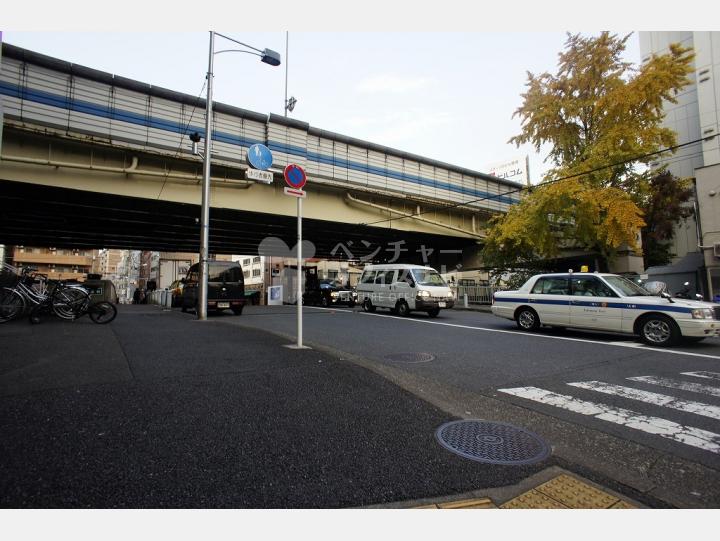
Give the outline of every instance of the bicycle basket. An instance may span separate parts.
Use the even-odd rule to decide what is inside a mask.
[[[20,279],[18,269],[6,263],[2,263],[0,267],[0,287],[15,287],[18,283]]]

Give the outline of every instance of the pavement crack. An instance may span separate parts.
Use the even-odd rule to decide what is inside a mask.
[[[116,331],[114,327],[111,327],[111,330],[116,342],[119,347],[123,357],[126,363],[132,380],[138,380],[134,372],[130,361],[126,353],[121,340]]]

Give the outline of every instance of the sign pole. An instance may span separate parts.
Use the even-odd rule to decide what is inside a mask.
[[[284,346],[293,349],[310,349],[302,343],[303,328],[302,327],[303,282],[302,236],[302,199],[307,195],[302,189],[305,185],[307,180],[307,176],[302,168],[295,164],[288,164],[285,168],[283,173],[287,185],[284,189],[285,194],[297,198],[297,278],[296,293],[297,315],[297,344]]]
[[[302,198],[298,197],[297,200],[297,267],[297,286],[296,290],[297,298],[297,348],[301,349],[303,348],[302,341]]]

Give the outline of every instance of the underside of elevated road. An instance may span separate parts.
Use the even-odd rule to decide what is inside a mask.
[[[78,248],[114,248],[144,250],[192,252],[199,250],[200,223],[200,205],[107,194],[12,181],[0,180],[0,244]],[[303,219],[303,239],[315,244],[316,257],[327,259],[348,259],[348,250],[354,259],[367,257],[379,250],[372,259],[379,262],[397,256],[397,261],[423,263],[423,250],[430,264],[454,265],[462,261],[462,250],[477,247],[475,240],[456,237],[409,232],[385,227],[375,227],[311,219]],[[297,220],[292,217],[222,208],[212,208],[210,214],[210,252],[217,254],[257,254],[260,242],[269,237],[276,237],[293,247],[297,238]],[[394,243],[399,243],[400,250],[396,255]],[[348,249],[337,247],[340,242]]]

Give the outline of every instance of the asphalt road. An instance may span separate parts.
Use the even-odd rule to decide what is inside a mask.
[[[512,485],[554,463],[552,458],[530,466],[498,466],[467,460],[442,448],[434,439],[437,428],[457,418],[363,367],[318,349],[295,351],[282,347],[286,340],[260,330],[224,324],[232,319],[214,318],[204,323],[178,311],[163,311],[154,306],[121,306],[117,320],[108,325],[95,325],[85,318],[72,322],[48,319],[35,326],[21,320],[0,326],[0,457],[0,506],[16,508],[58,507],[125,508],[326,508],[366,506],[453,495],[480,489]]]
[[[708,488],[703,478],[709,476],[716,479],[720,468],[720,340],[714,337],[701,343],[666,349],[645,347],[635,337],[590,332],[543,330],[535,334],[517,331],[513,322],[482,312],[447,310],[434,320],[421,313],[404,319],[379,310],[375,315],[345,308],[327,309],[305,307],[303,341],[372,361],[370,365],[418,395],[433,400],[428,386],[437,386],[435,403],[462,416],[514,422],[554,439],[551,432],[542,432],[548,417],[579,428],[610,437],[625,450],[619,453],[602,437],[590,444],[570,438],[564,445],[583,452],[570,452],[567,457],[591,453],[598,459],[586,461],[589,468],[597,468],[604,461],[616,463],[616,467],[602,468],[608,476],[621,476],[623,469],[642,456],[636,465],[641,481],[634,484],[642,491],[651,485],[657,490],[671,489],[675,481],[663,472],[662,464],[683,464],[697,469],[698,478],[683,488],[689,501],[699,500],[717,507],[720,503],[718,491]],[[296,307],[253,307],[232,324],[272,329],[293,338],[296,330]],[[527,412],[543,414],[542,427],[538,423]],[[512,405],[516,414],[504,414],[503,405]],[[650,480],[645,473],[655,467],[657,475]],[[480,405],[474,409],[466,404],[478,399]],[[409,353],[429,354],[412,358]]]
[[[243,316],[212,315],[207,322],[197,322],[194,315],[147,306],[122,306],[117,320],[108,326],[48,320],[36,327],[20,321],[0,326],[0,456],[0,506],[9,507],[226,507],[242,508],[349,507],[382,505],[469,493],[486,495],[510,487],[553,465],[565,468],[652,507],[720,507],[720,454],[712,448],[720,428],[716,415],[720,397],[699,393],[700,387],[677,389],[658,384],[677,382],[720,388],[713,375],[720,373],[720,340],[667,350],[648,349],[629,337],[570,331],[527,334],[515,330],[514,324],[485,313],[446,310],[435,320],[420,314],[405,318],[344,309],[304,308],[305,342],[315,349],[296,351],[281,346],[295,342],[296,307],[247,307]],[[501,466],[466,460],[442,448],[434,439],[438,426],[456,419],[478,419],[512,424],[538,433],[553,449],[550,458],[530,466]],[[606,394],[618,386],[667,397],[661,405],[648,403],[647,396]],[[530,388],[546,392],[530,398],[517,390]]]

